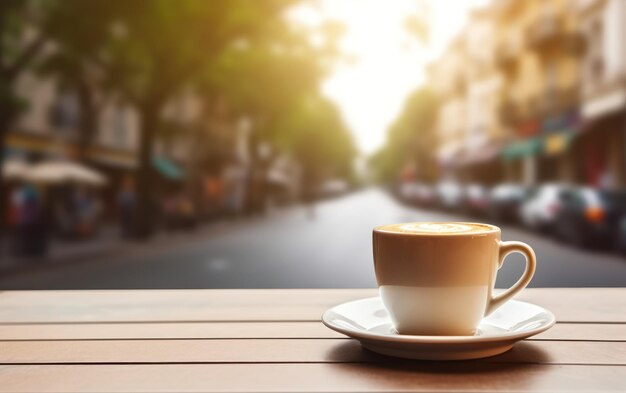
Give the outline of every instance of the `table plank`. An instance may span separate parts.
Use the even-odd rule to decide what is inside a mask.
[[[535,336],[531,337],[530,340],[563,340],[608,341],[626,341],[626,324],[595,324],[591,323],[585,324],[558,323],[547,331]]]
[[[233,339],[256,338],[346,338],[346,336],[329,329],[320,322],[218,322],[174,323],[121,323],[99,324],[48,324],[0,325],[0,340],[37,340],[102,339],[213,339],[228,338]],[[624,326],[624,335],[626,338],[626,325],[599,325],[603,326]]]
[[[565,322],[585,322],[626,323],[626,288],[531,288],[525,290],[515,298],[537,304],[548,309],[554,313],[558,321]]]
[[[339,290],[299,289],[283,290],[109,290],[81,291],[10,291],[0,292],[0,323],[77,323],[110,322],[200,321],[318,321],[323,311],[332,305],[347,301],[376,295],[377,291],[373,289]]]
[[[343,362],[389,362],[395,359],[365,351],[356,340],[317,339],[260,339],[238,340],[224,339],[222,340],[149,340],[69,341],[5,341],[0,343],[0,364],[40,364],[133,363],[249,363],[322,362],[326,363]],[[502,355],[483,360],[489,362],[533,363],[540,364],[595,364],[626,365],[626,342],[545,341],[519,343],[510,351]]]
[[[527,364],[484,364],[473,362],[445,363],[445,373],[440,363],[420,364],[407,364],[400,366],[381,364],[223,364],[175,365],[98,365],[0,366],[0,392],[66,392],[182,392],[266,391],[279,392],[380,392],[385,391],[408,392],[474,392],[478,391],[553,392],[588,392],[592,391],[623,392],[626,378],[626,368],[618,366],[558,366]]]
[[[0,340],[100,340],[123,339],[209,339],[276,338],[345,338],[345,336],[329,329],[320,322],[271,322],[235,322],[161,323],[111,323],[89,324],[34,324],[0,325]],[[558,323],[549,330],[531,338],[530,340],[573,340],[596,341],[626,341],[626,324],[578,324]]]
[[[10,291],[0,292],[0,324],[49,323],[147,322],[172,321],[318,321],[323,311],[335,304],[378,294],[375,289],[296,289],[278,290],[170,290],[76,291]],[[524,291],[518,298],[546,307],[554,312],[559,322],[626,323],[626,288],[532,288]]]
[[[344,301],[375,295],[376,290],[216,290],[146,291],[31,291],[0,293],[0,372],[0,392],[63,391],[166,391],[459,391],[499,390],[510,391],[625,391],[626,384],[626,288],[608,289],[528,289],[520,298],[546,307],[556,313],[559,323],[549,331],[516,345],[513,350],[496,357],[470,362],[421,362],[392,359],[363,350],[357,342],[326,329],[319,322],[320,314],[330,306]]]

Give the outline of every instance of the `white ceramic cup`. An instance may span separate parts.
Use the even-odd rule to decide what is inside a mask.
[[[375,228],[373,232],[374,261],[377,281],[382,299],[398,332],[402,334],[419,335],[473,335],[482,318],[492,312],[527,286],[535,272],[536,258],[531,247],[522,242],[501,242],[501,231],[498,227],[486,224],[449,222],[451,223],[412,223],[387,225]],[[498,295],[494,295],[494,287],[497,271],[501,267],[506,256],[517,251],[526,257],[526,269],[521,278],[511,287]]]

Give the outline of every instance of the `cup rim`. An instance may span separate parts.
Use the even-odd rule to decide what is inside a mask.
[[[495,233],[501,233],[501,229],[497,226],[491,224],[476,222],[448,221],[415,221],[413,222],[407,222],[392,224],[387,224],[374,227],[373,232],[376,233],[394,236],[408,236],[431,237],[471,237],[491,235]],[[404,225],[415,224],[417,223],[445,223],[465,225],[479,225],[489,227],[489,229],[484,231],[472,233],[431,233],[409,232],[399,232],[387,230],[383,228],[392,225]]]

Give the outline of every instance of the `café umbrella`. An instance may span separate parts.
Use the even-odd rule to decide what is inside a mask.
[[[34,165],[30,168],[25,176],[27,180],[37,183],[49,184],[76,183],[94,186],[104,186],[107,182],[106,177],[100,173],[94,170],[79,164],[67,161],[48,161]]]
[[[22,160],[16,159],[8,159],[3,162],[2,168],[2,178],[5,180],[15,180],[24,179],[27,175],[29,171],[29,165]]]

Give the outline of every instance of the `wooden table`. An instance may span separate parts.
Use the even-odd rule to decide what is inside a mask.
[[[303,391],[421,391],[497,391],[626,391],[626,289],[531,289],[524,291],[520,298],[547,307],[557,315],[558,323],[551,330],[516,345],[514,349],[500,356],[476,361],[456,362],[424,362],[397,360],[367,352],[356,342],[327,329],[320,322],[320,314],[332,305],[354,299],[376,295],[374,290],[210,290],[134,291],[32,291],[0,292],[0,392],[120,392]]]

